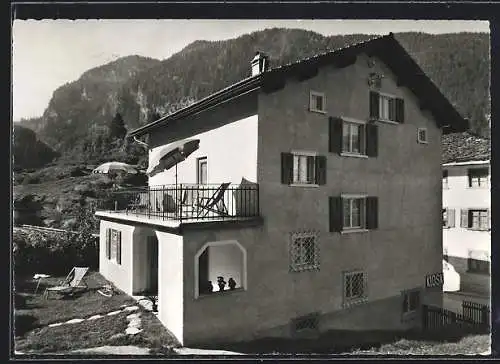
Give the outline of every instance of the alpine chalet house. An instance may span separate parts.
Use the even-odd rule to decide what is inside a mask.
[[[259,52],[251,62],[251,76],[128,134],[137,140],[147,135],[150,150],[148,190],[119,195],[114,203],[96,213],[100,220],[100,273],[128,294],[157,290],[159,319],[184,345],[220,341],[235,341],[274,336],[291,337],[333,329],[367,330],[376,329],[404,329],[419,325],[420,304],[442,305],[441,133],[467,130],[467,121],[462,118],[391,34],[271,69],[267,56]]]
[[[448,134],[443,136],[443,251],[444,259],[454,266],[461,277],[461,290],[489,296],[490,290],[491,234],[491,210],[490,161],[491,149],[489,140],[465,132]]]

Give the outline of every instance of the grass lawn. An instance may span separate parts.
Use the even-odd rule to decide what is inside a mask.
[[[26,353],[59,353],[74,350],[106,345],[133,345],[151,348],[153,353],[169,354],[172,346],[178,346],[175,340],[159,321],[153,313],[142,309],[134,312],[140,312],[143,331],[134,336],[124,335],[128,322],[125,317],[131,313],[126,311],[112,316],[106,316],[98,319],[53,327],[47,327],[52,323],[63,322],[76,318],[84,319],[98,314],[102,314],[121,309],[124,306],[137,305],[136,301],[122,292],[115,293],[112,297],[106,297],[98,293],[97,289],[107,282],[98,272],[89,272],[87,279],[89,289],[79,295],[65,299],[59,297],[55,294],[49,300],[42,297],[46,286],[56,285],[63,277],[56,277],[45,280],[40,286],[38,292],[34,294],[36,283],[29,279],[17,279],[16,291],[26,298],[26,304],[23,308],[15,310],[15,336],[16,350]]]

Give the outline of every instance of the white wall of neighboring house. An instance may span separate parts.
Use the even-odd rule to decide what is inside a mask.
[[[219,184],[227,181],[238,185],[243,178],[253,182],[257,182],[257,156],[258,116],[254,115],[191,137],[200,140],[199,149],[194,152],[184,161],[177,165],[177,177],[178,183],[196,183],[197,173],[197,158],[207,157],[207,174],[208,184]],[[175,167],[149,178],[149,186],[175,184]],[[150,164],[152,154],[157,148],[150,150]]]
[[[444,254],[465,259],[469,258],[469,251],[477,251],[475,259],[486,260],[490,261],[491,247],[491,231],[476,231],[461,227],[461,209],[490,209],[491,203],[491,194],[490,183],[484,187],[469,187],[468,174],[468,168],[489,167],[489,162],[484,163],[457,164],[443,164],[443,170],[448,170],[448,187],[443,186],[443,208],[455,209],[455,227],[447,228],[443,228],[443,246]]]

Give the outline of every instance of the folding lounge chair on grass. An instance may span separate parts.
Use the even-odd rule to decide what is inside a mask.
[[[224,194],[228,187],[229,187],[230,183],[222,183],[217,189],[212,196],[208,197],[200,197],[197,204],[198,210],[198,217],[202,216],[206,216],[210,211],[223,216],[227,216],[228,214],[227,208],[224,202]]]
[[[87,289],[88,287],[87,283],[85,282],[84,277],[90,268],[87,267],[74,267],[67,276],[64,280],[59,282],[58,286],[46,288],[43,296],[47,299],[50,292],[54,292],[63,295],[67,295],[72,294],[81,289]]]

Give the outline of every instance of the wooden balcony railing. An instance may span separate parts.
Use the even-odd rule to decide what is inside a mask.
[[[189,184],[169,185],[113,191],[108,198],[99,200],[97,210],[104,211],[112,211],[165,220],[171,219],[178,220],[227,220],[240,218],[259,217],[259,191],[258,184],[236,184],[224,183],[219,185],[205,185]]]

